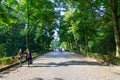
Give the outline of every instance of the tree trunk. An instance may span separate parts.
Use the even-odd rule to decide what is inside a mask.
[[[87,53],[89,49],[88,43],[87,32],[85,28],[85,43],[86,41],[85,53],[88,55]]]
[[[117,12],[118,8],[117,5],[118,7],[117,3],[118,5],[118,0],[110,0],[111,2],[112,12],[113,22],[114,26],[114,30],[115,32],[114,33],[116,45],[116,57],[120,57],[120,37],[119,32],[120,34],[119,29],[118,20],[118,16]]]
[[[30,14],[29,16],[30,6],[30,2],[31,0],[26,1],[28,2],[27,7],[27,27],[26,40],[26,48],[29,48],[29,32],[30,34],[29,25],[29,18]]]
[[[29,31],[27,31],[26,36],[26,48],[29,48]]]
[[[71,49],[75,48],[74,47],[74,42],[72,42],[72,48]]]

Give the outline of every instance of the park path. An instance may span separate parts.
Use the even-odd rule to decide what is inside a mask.
[[[38,57],[39,58],[34,59],[33,64],[28,67],[27,68],[27,63],[24,63],[22,68],[17,66],[8,70],[4,71],[5,72],[0,73],[0,80],[120,80],[120,68],[116,66],[107,66],[99,62],[97,62],[97,60],[82,56],[82,55],[75,54],[71,52],[49,52],[43,55]]]

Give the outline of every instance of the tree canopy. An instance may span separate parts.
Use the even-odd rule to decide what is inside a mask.
[[[116,57],[120,56],[120,31],[119,27],[120,23],[120,1],[118,0],[0,0],[0,52],[1,50],[0,56],[9,56],[16,55],[18,51],[21,46],[24,50],[29,47],[32,51],[36,51],[49,50],[51,45],[55,46],[60,45],[69,50],[75,50],[79,53],[83,49],[87,55],[87,52],[95,52],[102,53],[110,55],[111,51],[116,53]],[[60,39],[60,42],[56,40],[53,36],[54,34],[54,30],[58,31],[58,35]]]

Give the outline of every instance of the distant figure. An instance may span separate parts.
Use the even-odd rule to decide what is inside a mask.
[[[62,48],[60,48],[60,52],[62,52]]]
[[[32,65],[32,57],[29,49],[27,49],[26,52],[26,59],[28,63],[28,68],[31,63]]]
[[[62,48],[59,48],[59,52],[62,52]]]
[[[20,49],[18,53],[19,57],[19,61],[21,67],[22,65],[22,60],[23,56],[22,49]]]

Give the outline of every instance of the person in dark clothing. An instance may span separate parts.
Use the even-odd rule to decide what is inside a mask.
[[[27,49],[26,52],[26,59],[28,63],[28,68],[31,63],[32,65],[32,57],[31,53],[29,49]]]

